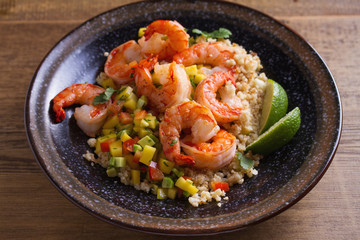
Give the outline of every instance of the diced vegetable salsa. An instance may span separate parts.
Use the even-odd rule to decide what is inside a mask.
[[[123,103],[123,108],[118,113],[109,115],[105,122],[101,132],[103,134],[96,139],[96,146],[95,153],[99,154],[101,152],[110,154],[110,158],[106,172],[109,177],[117,177],[123,167],[130,167],[131,185],[138,185],[142,182],[144,178],[152,183],[152,192],[156,195],[157,199],[164,199],[168,198],[173,199],[183,196],[187,197],[197,192],[198,190],[189,179],[184,178],[184,172],[180,169],[175,168],[175,163],[166,159],[163,153],[158,134],[159,121],[156,116],[144,109],[147,103],[147,99],[144,95],[138,98],[134,93],[134,89],[129,86],[126,86],[114,92],[113,98]],[[104,85],[112,87],[112,83],[108,80]]]

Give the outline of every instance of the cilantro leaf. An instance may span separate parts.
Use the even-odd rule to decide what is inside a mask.
[[[192,77],[189,77],[190,82],[193,88],[196,88],[197,86],[194,81],[194,76],[190,76]]]
[[[193,29],[192,31],[193,33],[205,36],[207,39],[210,38],[218,39],[221,38],[230,38],[231,34],[232,35],[231,31],[225,28],[219,28],[219,29],[209,33],[209,32],[198,30],[200,29]]]
[[[238,152],[235,154],[237,155],[237,159],[239,160],[240,165],[243,169],[247,170],[251,169],[254,165],[254,161],[244,156],[242,153]]]
[[[116,90],[112,88],[107,88],[104,92],[95,97],[92,103],[93,105],[102,104],[106,102],[110,99],[112,95]]]
[[[170,144],[168,145],[172,146],[177,143],[177,140],[172,140]]]

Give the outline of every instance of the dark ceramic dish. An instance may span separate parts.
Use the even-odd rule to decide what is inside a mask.
[[[47,55],[37,70],[30,84],[26,100],[25,121],[29,141],[37,161],[49,179],[64,196],[89,213],[112,224],[130,229],[152,233],[180,235],[206,235],[236,230],[258,223],[278,214],[297,202],[309,192],[324,174],[334,155],[339,141],[342,122],[341,104],[336,85],[327,67],[315,50],[298,35],[274,19],[259,12],[246,7],[225,2],[203,1],[174,1],[163,1],[141,2],[114,9],[89,20],[64,37]],[[78,128],[72,116],[74,108],[67,109],[67,118],[60,124],[55,124],[50,105],[51,100],[58,92],[74,83],[94,83],[97,75],[102,71],[105,60],[103,53],[128,40],[137,38],[137,30],[157,19],[175,19],[188,29],[198,28],[209,32],[223,26],[233,33],[232,40],[259,55],[268,77],[277,81],[285,88],[289,98],[289,110],[299,105],[302,115],[302,123],[300,129],[291,142],[276,152],[266,157],[260,164],[258,176],[246,180],[244,184],[232,187],[228,194],[229,200],[220,209],[214,202],[195,209],[184,200],[171,200],[157,201],[154,195],[141,192],[107,177],[104,169],[99,166],[93,166],[81,156],[89,149],[86,143],[87,138]]]

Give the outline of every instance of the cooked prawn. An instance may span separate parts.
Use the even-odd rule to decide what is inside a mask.
[[[238,103],[231,106],[225,102],[221,102],[216,98],[216,94],[219,89],[229,81],[233,82],[234,80],[233,76],[226,72],[216,72],[200,82],[196,88],[194,96],[195,101],[206,107],[210,109],[214,116],[216,120],[219,124],[231,122],[238,119],[242,109],[240,104]],[[237,96],[232,96],[235,98]]]
[[[75,108],[74,116],[79,127],[84,133],[90,137],[95,137],[96,135],[102,127],[106,120],[108,113],[107,115],[108,112],[106,108],[97,108],[96,106],[90,105],[83,105],[80,107]]]
[[[191,131],[192,141],[195,143],[204,142],[212,138],[220,129],[210,110],[193,101],[188,101],[181,104],[170,107],[166,111],[163,119],[159,127],[159,132],[160,138],[166,158],[174,162],[179,165],[192,165],[197,161],[193,157],[181,154],[180,147],[180,139],[181,131],[190,127]]]
[[[175,63],[175,62],[168,64],[158,65],[156,57],[142,60],[135,69],[135,81],[137,88],[137,93],[139,96],[144,95],[148,98],[150,108],[159,112],[164,112],[166,108],[181,103],[186,99],[190,98],[192,87],[185,70],[182,66]],[[159,80],[161,85],[158,87],[154,86],[151,71],[154,68],[154,74]]]
[[[59,122],[63,121],[66,115],[64,108],[72,105],[77,104],[84,105],[79,108],[76,108],[74,115],[78,125],[88,136],[94,137],[103,124],[106,119],[107,113],[107,104],[101,104],[94,106],[92,104],[93,99],[97,96],[105,91],[104,89],[98,86],[91,84],[74,84],[71,86],[66,88],[55,96],[53,99],[53,109],[56,114],[56,121]]]
[[[132,78],[133,68],[141,59],[141,48],[134,40],[130,40],[113,49],[107,58],[104,69],[105,73],[114,80],[115,84],[119,87],[120,85],[125,84],[133,80]]]
[[[192,46],[180,52],[173,57],[174,61],[180,64],[184,64],[185,66],[189,66],[195,64],[201,64],[210,65],[218,70],[234,72],[234,65],[232,65],[230,60],[233,59],[234,52],[229,50],[229,49],[224,43],[218,42],[210,43],[212,42],[202,42],[204,43],[199,43]]]
[[[222,129],[217,132],[217,133],[209,142],[205,142],[194,144],[191,140],[190,136],[185,137],[181,142],[182,149],[187,155],[192,156],[195,160],[194,168],[216,170],[221,168],[229,164],[233,159],[235,155],[236,149],[236,139],[234,135]]]
[[[145,33],[143,38],[138,41],[142,49],[141,50],[144,55],[148,57],[158,55],[159,60],[172,60],[173,55],[184,50],[188,48],[189,36],[186,32],[183,26],[176,21],[164,20],[156,20],[146,27]]]

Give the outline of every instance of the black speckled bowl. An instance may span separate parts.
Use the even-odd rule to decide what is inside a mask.
[[[288,28],[270,17],[249,8],[225,2],[205,1],[173,1],[163,1],[141,2],[124,6],[107,12],[87,21],[66,36],[50,51],[37,70],[30,84],[26,100],[25,121],[29,141],[37,161],[52,183],[71,201],[89,213],[113,224],[130,229],[152,233],[180,235],[205,235],[236,230],[265,220],[281,212],[294,204],[308,193],[320,179],[328,167],[334,155],[339,141],[342,122],[342,114],[340,100],[336,85],[327,67],[315,50],[299,36]],[[228,201],[220,208],[214,203],[195,208],[191,207],[186,201],[176,200],[157,201],[154,195],[134,190],[107,177],[105,171],[99,166],[93,166],[81,156],[89,149],[86,143],[87,137],[79,130],[72,116],[74,108],[67,109],[67,117],[61,124],[55,124],[53,114],[50,108],[50,101],[60,90],[75,83],[94,82],[98,73],[102,71],[105,60],[103,53],[130,39],[136,39],[138,29],[157,19],[175,19],[188,29],[197,28],[208,31],[224,27],[230,29],[233,34],[232,40],[257,53],[260,57],[267,76],[277,81],[285,88],[289,98],[289,110],[299,105],[302,115],[302,126],[291,142],[262,161],[258,169],[259,175],[231,188]]]

